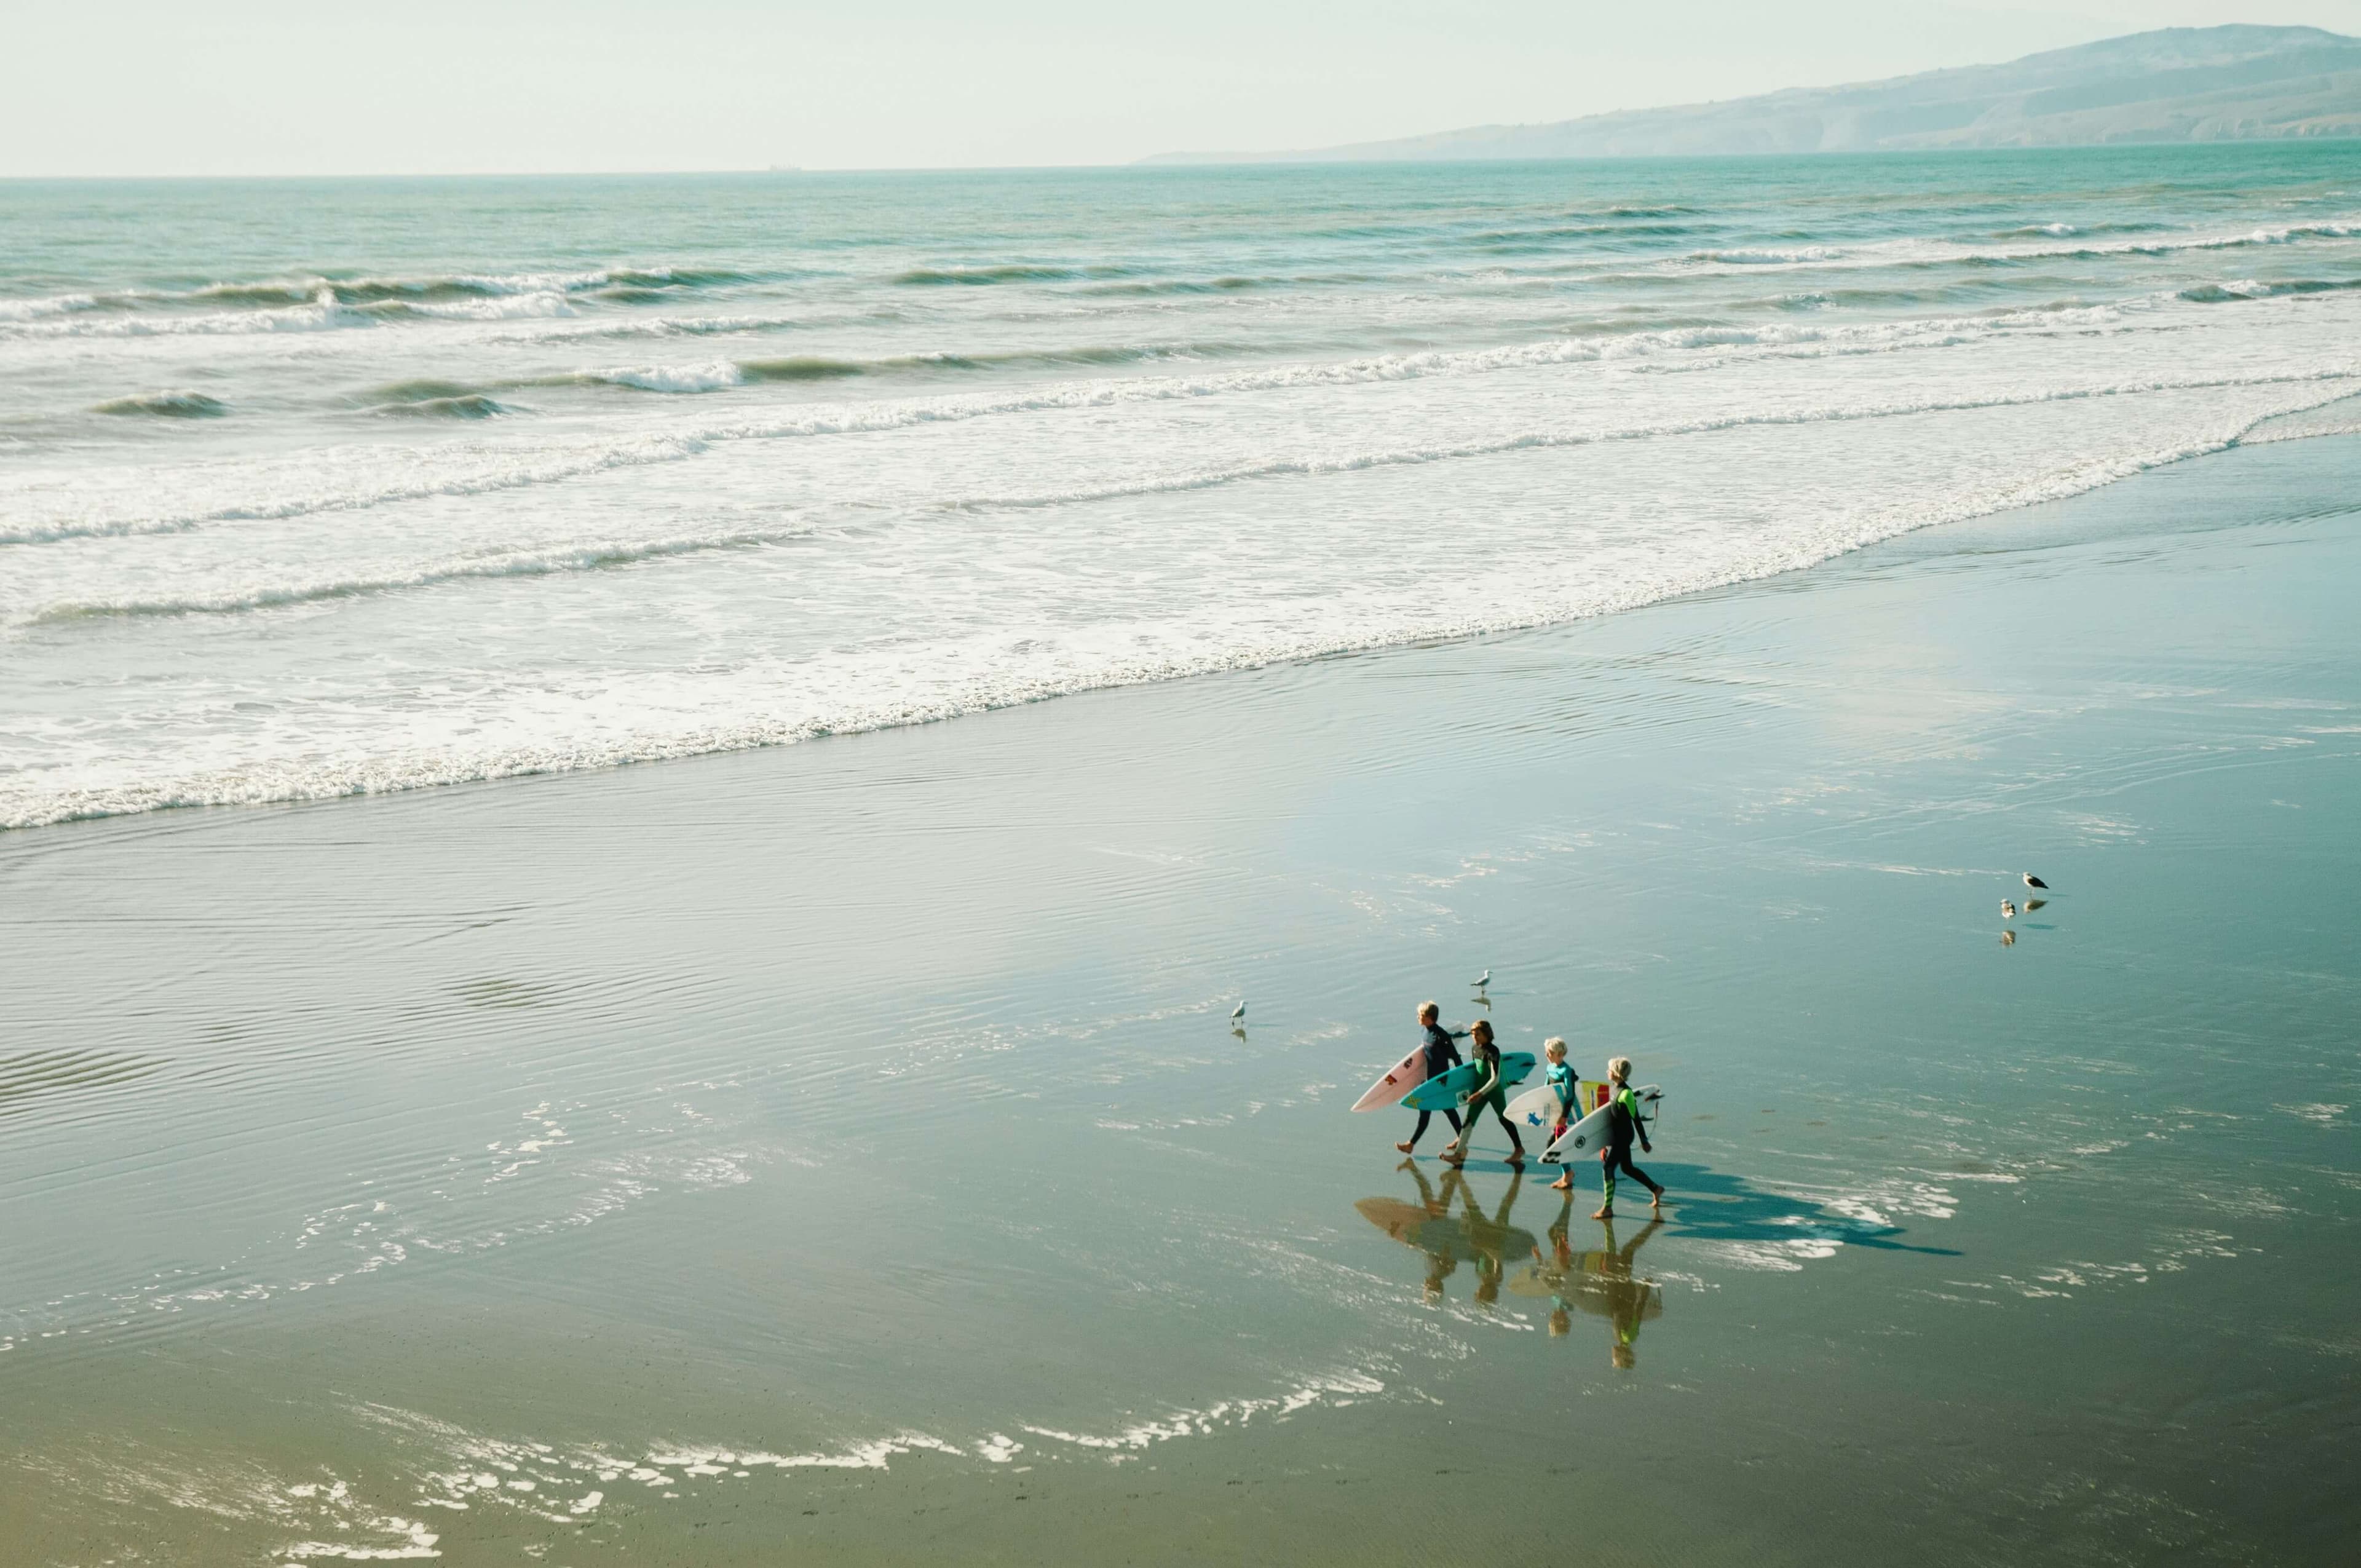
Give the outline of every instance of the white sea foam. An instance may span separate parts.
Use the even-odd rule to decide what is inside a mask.
[[[1836,260],[1844,254],[1841,250],[1824,247],[1805,247],[1791,248],[1740,248],[1702,252],[1701,259],[1738,265],[1776,265]]]
[[[2021,482],[1956,492],[1943,508],[1848,519],[1777,546],[1700,558],[1691,565],[1531,595],[1515,604],[1407,618],[1389,604],[1384,619],[1366,621],[1351,612],[1291,627],[1247,626],[1205,647],[1167,638],[1145,644],[1125,638],[1088,656],[975,669],[962,650],[928,657],[924,679],[874,680],[885,666],[851,662],[820,707],[771,675],[719,686],[669,727],[637,719],[506,748],[441,741],[428,748],[382,747],[350,754],[313,750],[245,760],[228,768],[172,773],[147,764],[133,773],[89,773],[73,782],[0,780],[0,823],[16,827],[169,806],[321,798],[477,779],[642,762],[925,721],[1105,686],[1166,679],[1415,640],[1499,630],[1623,609],[1675,594],[1799,567],[1896,532],[2078,493],[2145,468],[2228,444],[2235,431],[2202,442],[2048,472]],[[908,673],[912,656],[900,653],[889,664]]]
[[[20,323],[0,323],[0,333],[27,337],[68,337],[120,338],[316,332],[373,327],[379,320],[363,310],[341,304],[324,289],[308,303],[247,311],[219,311],[185,314],[102,315],[78,313],[60,320],[39,319]]]
[[[445,319],[484,321],[570,317],[577,313],[563,293],[553,291],[542,291],[482,299],[409,304],[404,307],[420,314]]]
[[[2070,258],[2147,257],[2279,247],[2361,236],[2361,217],[2345,216],[2304,224],[2264,226],[2235,231],[2159,233],[2129,239],[2055,244],[2034,241],[1996,245],[1917,237],[1898,237],[1838,248],[1807,247],[1698,252],[1665,266],[1693,266],[1701,261],[1740,266],[1783,265],[1845,269],[1931,263],[2015,262]],[[2070,225],[2052,225],[2038,232],[2065,240],[2080,233]]]
[[[736,363],[718,360],[697,365],[608,368],[580,371],[580,380],[667,393],[696,393],[714,391],[744,385],[746,378]]]
[[[58,296],[21,300],[0,299],[0,322],[10,323],[27,322],[97,309],[99,304],[97,298],[90,293],[74,293]]]

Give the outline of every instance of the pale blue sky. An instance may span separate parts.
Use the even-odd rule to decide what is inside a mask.
[[[39,7],[16,0],[0,30],[0,176],[689,170],[1113,163],[1163,150],[1314,147],[1493,122],[1538,121],[1991,60],[2154,27],[2244,21],[2309,24],[2361,35],[2361,0],[2292,0],[2266,13],[2218,0],[2072,0],[2052,6],[1925,0],[1668,0],[1612,5],[1562,0],[1202,0],[1161,6],[1071,0],[869,0],[830,6],[740,0],[407,0],[407,4],[309,6],[247,0],[104,0]]]

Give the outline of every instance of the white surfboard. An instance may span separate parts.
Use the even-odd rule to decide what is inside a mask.
[[[1545,1082],[1520,1094],[1509,1102],[1505,1113],[1510,1124],[1519,1129],[1521,1134],[1537,1133],[1546,1139],[1556,1127],[1562,1113],[1560,1102],[1554,1088]]]
[[[1559,1162],[1580,1156],[1594,1155],[1608,1143],[1611,1123],[1612,1102],[1601,1106],[1571,1125],[1544,1149],[1541,1157],[1545,1162]],[[1662,1093],[1660,1087],[1649,1085],[1637,1088],[1635,1091],[1644,1105],[1652,1105],[1661,1101]]]
[[[1422,1043],[1395,1064],[1368,1089],[1350,1109],[1355,1112],[1365,1112],[1395,1104],[1425,1080],[1426,1047]]]
[[[1546,1140],[1556,1129],[1560,1116],[1579,1121],[1583,1107],[1601,1102],[1607,1088],[1603,1081],[1579,1080],[1575,1082],[1575,1099],[1572,1105],[1562,1110],[1555,1091],[1545,1082],[1510,1101],[1505,1111],[1510,1122],[1523,1131],[1537,1132]]]

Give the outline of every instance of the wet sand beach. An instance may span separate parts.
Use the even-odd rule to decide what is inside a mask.
[[[2343,436],[2235,448],[2061,501],[1909,535],[1799,572],[1551,629],[1278,665],[764,751],[310,805],[182,810],[0,834],[1,1559],[22,1563],[1340,1562],[2303,1563],[2336,1561],[2361,1519],[2349,1487],[2361,1372],[2352,1302],[2361,1003],[2361,440]],[[1673,1197],[1595,1223],[1596,1168],[1568,1198],[1483,1135],[1464,1175],[1392,1152],[1411,1116],[1345,1109],[1411,1043],[1426,996],[1521,1051],[1564,1034],[1587,1077],[1619,1053],[1666,1092],[1650,1168]]]

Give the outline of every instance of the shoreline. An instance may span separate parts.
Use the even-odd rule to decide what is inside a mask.
[[[800,1547],[849,1561],[1087,1558],[1115,1531],[1141,1560],[1285,1553],[1313,1564],[1388,1554],[1409,1530],[1509,1552],[1533,1530],[1422,1474],[1466,1469],[1517,1495],[1560,1496],[1570,1462],[1652,1524],[1605,1561],[1884,1563],[1905,1550],[2048,1563],[2306,1561],[2356,1522],[2328,1486],[2360,1395],[2341,1273],[2361,1080],[2349,1052],[2361,670],[2341,625],[2361,570],[2356,440],[2233,451],[2032,510],[1910,533],[1809,568],[1574,624],[1118,690],[810,746],[283,810],[153,814],[0,839],[15,973],[0,986],[0,1025],[21,1041],[0,1194],[16,1200],[0,1337],[16,1431],[0,1455],[0,1541],[60,1563],[160,1541],[199,1563],[324,1541],[470,1563],[555,1545],[577,1562],[680,1552],[751,1565]],[[1603,1234],[1481,1139],[1464,1179],[1396,1165],[1400,1123],[1344,1109],[1407,1042],[1410,1004],[1432,993],[1464,1023],[1480,971],[1506,1047],[1565,1033],[1584,1062],[1618,1049],[1669,1095],[1652,1168],[1675,1194],[1666,1225]],[[2026,869],[2056,886],[2044,909],[2000,919]]]

